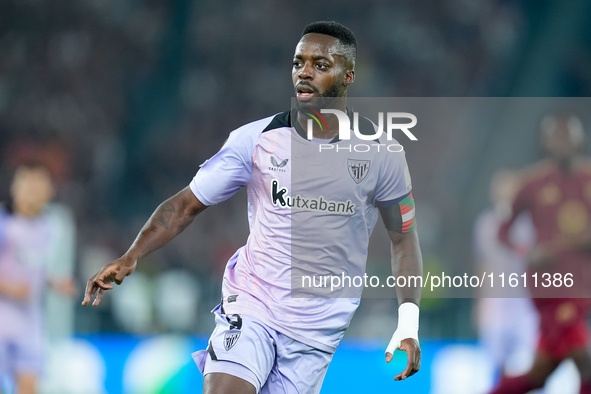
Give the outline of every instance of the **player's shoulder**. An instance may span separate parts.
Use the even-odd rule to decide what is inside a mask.
[[[493,207],[488,207],[479,213],[476,217],[474,221],[472,229],[473,237],[477,240],[487,236],[487,234],[491,234],[491,231],[496,232],[499,226],[500,222],[499,218],[497,213]]]
[[[284,122],[289,121],[289,112],[283,112],[245,124],[230,132],[228,137],[223,145],[226,149],[241,150],[245,152],[250,151],[254,148],[264,133],[273,130],[290,126]]]
[[[4,232],[4,228],[8,220],[13,216],[12,214],[12,210],[10,204],[4,202],[0,202],[0,241],[1,241],[3,237],[2,236]]]
[[[0,219],[5,218],[12,215],[13,211],[13,207],[11,202],[8,202],[0,201]]]
[[[288,127],[290,127],[290,112],[286,111],[260,119],[253,121],[242,126],[236,129],[231,133],[235,134],[259,134],[273,130]]]
[[[585,158],[580,159],[578,163],[578,168],[580,172],[588,176],[591,176],[591,160],[590,160],[586,158]]]
[[[478,214],[475,219],[474,223],[474,227],[477,228],[485,227],[487,226],[496,219],[496,215],[494,210],[492,207],[488,207],[479,213]]]
[[[359,133],[360,134],[366,136],[376,136],[378,133],[379,127],[374,121],[369,118],[359,114],[353,112],[348,109],[348,115],[352,124],[355,124]],[[387,142],[389,144],[394,144],[399,145],[398,141],[394,138],[387,140],[384,132],[382,132],[380,137],[375,139],[374,142],[381,143]],[[355,115],[356,121],[354,118]]]
[[[556,168],[552,162],[548,160],[544,160],[529,166],[525,168],[519,172],[519,179],[522,186],[536,182],[542,180],[554,172]]]
[[[363,135],[375,135],[377,130],[378,130],[378,126],[370,119],[364,116],[360,115],[358,115],[357,126],[358,124],[358,131]]]

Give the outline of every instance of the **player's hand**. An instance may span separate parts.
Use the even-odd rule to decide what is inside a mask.
[[[49,285],[51,289],[62,294],[62,295],[70,298],[75,296],[77,293],[76,284],[73,278],[63,278],[59,279],[54,279],[50,280]]]
[[[92,297],[97,294],[92,306],[98,306],[103,296],[105,291],[113,289],[112,283],[119,285],[122,283],[125,277],[131,274],[135,271],[137,264],[137,260],[127,258],[124,256],[103,267],[98,273],[88,280],[82,304],[84,306],[90,302]]]
[[[527,256],[527,261],[530,266],[540,268],[551,264],[554,259],[554,255],[551,249],[542,245],[535,245],[529,252]]]
[[[404,371],[394,377],[394,380],[404,380],[419,371],[420,367],[421,359],[421,350],[418,341],[412,338],[401,339],[399,346],[395,348],[404,351],[407,353],[407,365]],[[389,363],[393,358],[393,350],[389,346],[386,352],[386,362]]]

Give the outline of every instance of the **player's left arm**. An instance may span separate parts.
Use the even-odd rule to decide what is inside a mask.
[[[11,298],[17,301],[25,301],[29,298],[30,294],[30,285],[23,283],[13,283],[10,281],[5,281],[0,278],[0,294]]]
[[[75,296],[77,292],[76,289],[76,283],[74,279],[70,277],[65,277],[61,278],[47,278],[47,286],[53,291],[67,297],[71,297]]]
[[[541,268],[555,261],[558,255],[565,252],[578,251],[590,253],[591,251],[591,229],[588,228],[578,234],[570,234],[566,236],[557,237],[556,239],[535,245],[529,252],[527,258],[529,264],[534,267],[539,267]]]
[[[569,236],[559,240],[558,239],[556,249],[562,250],[591,251],[591,228],[587,228],[581,232],[581,233]]]
[[[404,371],[395,376],[394,380],[403,380],[420,370],[421,352],[418,339],[419,307],[422,289],[422,279],[423,269],[422,258],[417,233],[414,222],[414,203],[411,193],[401,201],[393,205],[380,207],[380,212],[386,226],[391,241],[392,271],[394,277],[405,277],[407,286],[396,288],[397,296],[399,302],[398,317],[398,326],[386,350],[386,362],[390,362],[396,349],[404,350],[407,354],[407,365]],[[412,211],[407,210],[412,204]]]
[[[386,362],[392,361],[394,350],[399,349],[407,353],[407,365],[404,371],[395,376],[394,380],[403,380],[419,371],[421,359],[421,351],[418,339],[419,315],[419,308],[422,286],[421,288],[423,269],[422,258],[416,230],[404,233],[387,230],[392,242],[392,272],[394,277],[406,277],[406,287],[397,286],[396,291],[399,304],[398,315],[398,326],[386,350]]]
[[[378,157],[379,172],[377,185],[374,197],[374,204],[378,208],[391,241],[392,259],[392,272],[395,278],[405,277],[407,286],[397,286],[396,290],[399,303],[398,314],[398,325],[386,350],[385,356],[386,362],[390,362],[396,349],[404,350],[407,354],[407,364],[404,370],[393,378],[397,380],[403,380],[417,372],[420,368],[421,354],[418,338],[419,314],[419,305],[422,288],[422,260],[416,228],[414,199],[412,193],[412,183],[404,151],[394,155],[385,154]]]

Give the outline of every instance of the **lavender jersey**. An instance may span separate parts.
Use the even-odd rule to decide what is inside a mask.
[[[9,213],[0,208],[0,276],[3,280],[29,286],[29,297],[25,300],[15,300],[5,295],[0,294],[0,341],[19,342],[24,341],[40,345],[43,332],[43,298],[46,282],[46,268],[52,234],[52,224],[48,215],[42,214],[35,217],[27,217]]]
[[[351,277],[364,275],[369,238],[377,220],[379,205],[393,205],[410,194],[411,184],[404,153],[376,149],[354,148],[373,143],[355,138],[345,141],[335,141],[324,145],[305,139],[298,123],[292,121],[289,111],[245,125],[232,132],[221,150],[202,165],[189,186],[195,195],[205,205],[214,205],[230,197],[242,187],[247,187],[250,234],[246,243],[228,262],[223,279],[223,306],[226,314],[247,314],[255,317],[270,327],[300,342],[327,352],[335,351],[359,303],[362,287],[331,289],[331,284],[319,288],[302,279],[346,275]],[[364,119],[363,124],[370,134],[375,134],[374,124]]]

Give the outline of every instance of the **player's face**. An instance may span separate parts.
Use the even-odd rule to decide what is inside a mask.
[[[33,216],[38,214],[43,210],[45,206],[51,199],[54,193],[52,184],[49,173],[43,168],[19,168],[15,174],[14,180],[12,184],[11,191],[12,196],[17,212],[24,215]]]
[[[544,139],[544,145],[550,156],[556,160],[560,161],[569,160],[575,156],[580,143],[574,137],[574,132],[569,128],[573,125],[569,124],[568,119],[555,119],[550,124]]]
[[[312,33],[303,36],[296,48],[293,61],[292,78],[297,99],[300,104],[312,105],[321,97],[345,97],[347,85],[353,82],[355,72],[347,69],[345,59],[339,54],[338,49],[339,40],[327,35]]]

